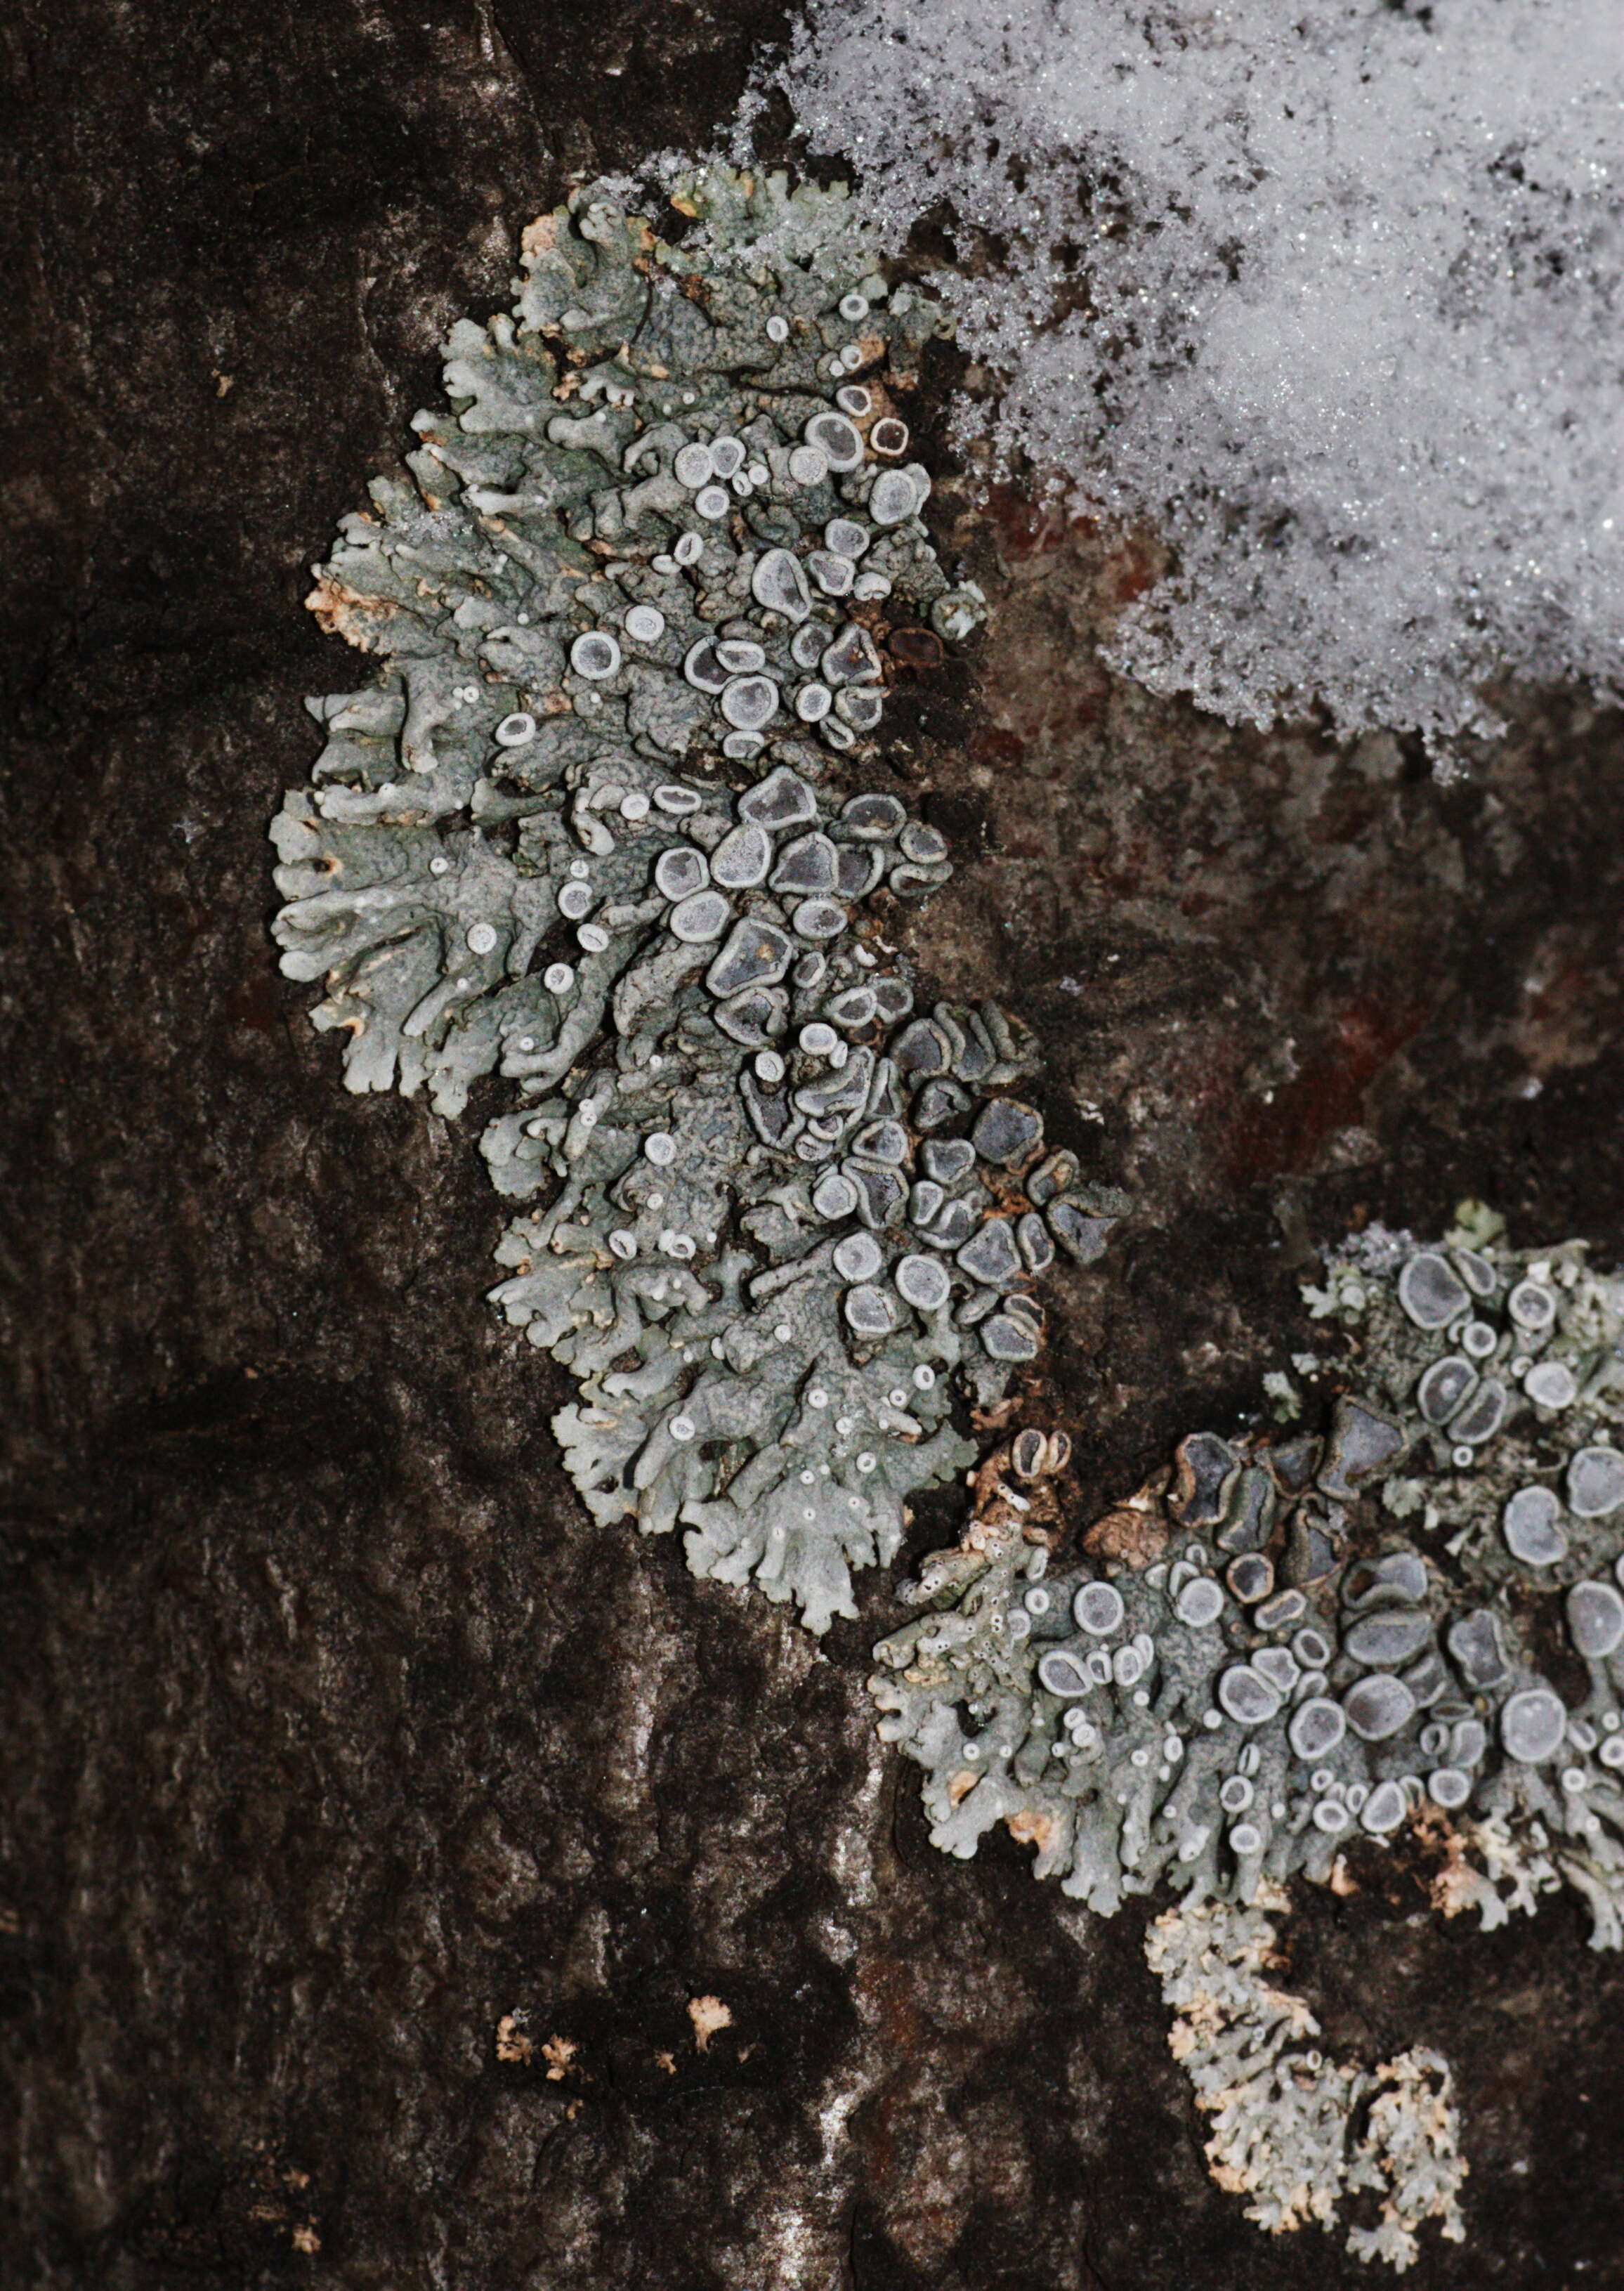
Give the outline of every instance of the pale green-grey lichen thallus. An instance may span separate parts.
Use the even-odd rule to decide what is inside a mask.
[[[1035,1065],[1024,1033],[992,1004],[915,1010],[913,982],[881,935],[886,915],[948,879],[947,844],[888,792],[877,739],[894,663],[924,665],[982,617],[980,592],[945,574],[920,515],[930,486],[894,404],[941,315],[914,287],[888,288],[844,194],[714,170],[677,189],[699,232],[677,248],[598,189],[530,227],[513,315],[453,327],[445,373],[452,411],[418,415],[409,478],[381,478],[319,575],[315,609],[380,664],[371,687],[310,703],[327,736],[311,787],[291,793],[275,826],[284,969],[326,984],[315,1023],[343,1033],[350,1087],[418,1092],[451,1117],[487,1074],[514,1086],[482,1144],[497,1189],[527,1202],[500,1242],[500,1308],[581,1379],[581,1399],[556,1419],[569,1467],[596,1518],[682,1526],[695,1572],[794,1598],[813,1630],[852,1609],[849,1571],[895,1555],[905,1496],[968,1461],[950,1400],[990,1405],[1042,1339],[1033,1285],[1059,1249],[1089,1261],[1125,1204],[1045,1146],[1041,1119],[1017,1093]]]
[[[1150,1927],[1146,1951],[1177,2015],[1170,2041],[1213,2127],[1207,2150],[1214,2175],[1267,2231],[1346,2223],[1349,2193],[1378,2195],[1377,2223],[1347,2225],[1349,2252],[1408,2268],[1425,2220],[1459,2238],[1460,2133],[1447,2062],[1416,2048],[1371,2070],[1325,2059],[1306,2004],[1267,1978],[1289,1878],[1348,1888],[1350,1847],[1417,1855],[1443,1915],[1474,1909],[1491,1928],[1566,1885],[1585,1901],[1596,1949],[1624,1942],[1624,1279],[1594,1272],[1584,1243],[1514,1250],[1497,1219],[1474,1206],[1437,1246],[1375,1227],[1342,1244],[1306,1300],[1340,1343],[1293,1370],[1336,1392],[1316,1430],[1187,1436],[1170,1467],[1098,1519],[1065,1559],[1052,1478],[1067,1454],[1064,1435],[1024,1430],[977,1473],[976,1515],[961,1545],[929,1557],[902,1595],[926,1612],[876,1649],[880,1732],[921,1767],[934,1844],[965,1857],[998,1822],[1035,1850],[1034,1869],[1104,1915],[1164,1883],[1184,1898]],[[1301,1412],[1298,1386],[1281,1372],[1266,1387],[1289,1412]]]
[[[1416,2228],[1435,2219],[1444,2239],[1465,2239],[1459,2196],[1467,2174],[1451,2071],[1440,2054],[1412,2047],[1371,2070],[1329,2057],[1314,2041],[1321,2030],[1306,2000],[1282,1985],[1275,1923],[1265,1911],[1286,1908],[1284,1894],[1266,1885],[1256,1905],[1186,1901],[1160,1916],[1146,1932],[1146,1957],[1174,2015],[1169,2042],[1211,2128],[1205,2150],[1213,2176],[1227,2191],[1247,2197],[1246,2216],[1269,2233],[1282,2233],[1311,2222],[1330,2230],[1347,2223],[1347,2198],[1373,2194],[1379,2211],[1373,2225],[1347,2224],[1347,2249],[1362,2261],[1383,2259],[1402,2273],[1421,2255]]]
[[[1432,1247],[1375,1228],[1343,1246],[1309,1299],[1322,1319],[1357,1338],[1323,1368],[1343,1387],[1319,1431],[1282,1437],[1192,1435],[1170,1470],[1096,1524],[1081,1556],[1050,1565],[1049,1538],[997,1499],[964,1547],[927,1563],[906,1595],[928,1611],[878,1649],[881,1732],[921,1766],[934,1842],[963,1856],[1000,1821],[1038,1847],[1034,1868],[1103,1913],[1163,1882],[1194,1899],[1252,1902],[1265,1884],[1336,1881],[1350,1841],[1410,1842],[1430,1859],[1434,1899],[1446,1914],[1473,1907],[1490,1926],[1564,1885],[1584,1898],[1598,1949],[1624,1942],[1624,1285],[1591,1269],[1584,1244],[1515,1250],[1481,1225]]]

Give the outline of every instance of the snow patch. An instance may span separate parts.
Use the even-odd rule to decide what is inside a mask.
[[[1496,726],[1481,688],[1489,679],[1574,677],[1615,697],[1624,599],[1624,374],[1619,322],[1624,15],[1613,0],[1436,0],[1419,9],[1367,0],[1238,0],[1224,8],[1095,0],[814,0],[781,76],[813,151],[844,154],[862,171],[861,197],[896,244],[925,213],[946,209],[961,263],[938,283],[957,305],[961,339],[1005,383],[994,414],[962,409],[963,429],[985,431],[1000,460],[1055,472],[1075,508],[1152,523],[1171,549],[1167,575],[1116,623],[1107,657],[1149,686],[1258,725],[1323,708],[1342,733],[1376,725],[1421,730],[1435,745]]]

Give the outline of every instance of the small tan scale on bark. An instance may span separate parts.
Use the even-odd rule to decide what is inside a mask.
[[[729,2008],[716,1996],[707,1995],[688,2000],[687,2012],[693,2027],[695,2047],[701,2054],[708,2051],[712,2037],[733,2025],[733,2016]]]
[[[503,2015],[497,2024],[495,2047],[497,2059],[504,2063],[526,2065],[532,2060],[535,2048],[533,2041],[524,2030],[523,2022],[526,2016],[520,2012]]]
[[[1084,1532],[1081,1547],[1092,1556],[1118,1560],[1139,1572],[1162,1555],[1171,1534],[1163,1503],[1170,1475],[1163,1469],[1148,1479],[1135,1494],[1105,1514]]]

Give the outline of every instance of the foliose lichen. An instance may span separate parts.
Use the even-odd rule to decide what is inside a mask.
[[[513,314],[452,328],[445,372],[451,411],[417,415],[409,478],[379,478],[318,578],[318,616],[380,663],[369,687],[310,703],[328,736],[310,786],[290,793],[275,827],[284,971],[326,984],[314,1023],[343,1033],[350,1088],[418,1093],[454,1117],[483,1076],[515,1085],[481,1144],[496,1189],[525,1202],[497,1247],[506,1319],[575,1371],[582,1394],[555,1421],[569,1468],[595,1518],[686,1533],[694,1572],[795,1599],[813,1631],[852,1608],[849,1570],[895,1555],[906,1496],[970,1459],[952,1405],[991,1406],[1042,1341],[1034,1284],[1061,1250],[1089,1262],[1127,1203],[1045,1145],[1041,1115],[1017,1092],[1035,1066],[1026,1034],[992,1003],[915,1009],[915,980],[882,935],[888,918],[949,878],[948,844],[894,793],[875,737],[896,672],[929,670],[983,617],[980,591],[949,581],[920,516],[931,486],[895,405],[942,313],[912,285],[889,285],[844,193],[713,169],[674,184],[697,232],[672,246],[599,185],[527,230]]]
[[[1419,2048],[1371,2069],[1325,2060],[1307,2004],[1267,1982],[1287,1879],[1341,1884],[1351,1841],[1421,1856],[1438,1909],[1497,1925],[1564,1885],[1585,1898],[1597,1948],[1624,1943],[1624,1281],[1592,1272],[1583,1243],[1518,1252],[1481,1211],[1435,1247],[1375,1227],[1342,1245],[1307,1302],[1344,1348],[1317,1364],[1335,1393],[1316,1429],[1283,1369],[1264,1379],[1274,1428],[1191,1434],[1169,1466],[1065,1549],[1065,1434],[1029,1426],[978,1459],[961,1426],[1010,1421],[1009,1384],[1041,1351],[1038,1282],[1060,1251],[1091,1263],[1129,1203],[1045,1139],[1027,1033],[993,1003],[918,1005],[919,983],[884,932],[952,874],[947,842],[896,794],[877,737],[894,676],[929,670],[983,617],[975,584],[950,582],[920,515],[931,488],[896,403],[943,313],[911,283],[893,285],[843,194],[713,169],[672,184],[694,235],[672,246],[600,184],[529,229],[513,314],[452,329],[446,414],[420,414],[408,478],[381,478],[318,577],[318,615],[378,663],[366,688],[310,702],[327,744],[275,824],[284,970],[326,985],[314,1023],[343,1034],[347,1085],[417,1095],[454,1118],[480,1082],[511,1086],[480,1139],[494,1187],[518,1207],[499,1243],[495,1306],[580,1384],[554,1428],[591,1515],[685,1534],[694,1572],[793,1599],[814,1632],[854,1612],[850,1571],[896,1556],[910,1492],[973,1466],[974,1517],[901,1594],[925,1612],[877,1649],[880,1732],[921,1766],[934,1843],[964,1857],[998,1821],[1036,1849],[1034,1870],[1104,1914],[1164,1881],[1185,1897],[1149,1933],[1219,2178],[1268,2229],[1341,2223],[1353,2254],[1408,2266],[1424,2219],[1460,2234],[1459,2126],[1447,2064]],[[1348,2199],[1372,2191],[1379,2223],[1347,2219]]]
[[[1324,1367],[1340,1387],[1319,1431],[1187,1436],[1170,1467],[1093,1523],[1077,1556],[1049,1564],[1061,1538],[1055,1510],[1031,1502],[1049,1443],[1028,1430],[988,1463],[965,1543],[929,1561],[903,1595],[928,1611],[878,1648],[881,1732],[921,1767],[933,1842],[962,1857],[1000,1821],[1037,1848],[1033,1869],[1104,1914],[1162,1882],[1198,1901],[1258,1902],[1266,1885],[1339,1882],[1348,1841],[1408,1845],[1430,1866],[1433,1900],[1446,1915],[1471,1907],[1490,1927],[1565,1885],[1584,1899],[1597,1949],[1624,1943],[1624,1280],[1591,1270],[1585,1243],[1513,1250],[1479,1222],[1435,1247],[1374,1227],[1342,1246],[1308,1300],[1315,1314],[1357,1341]]]
[[[1212,2126],[1205,2150],[1214,2180],[1229,2192],[1247,2196],[1246,2216],[1269,2233],[1287,2232],[1310,2222],[1329,2229],[1344,2224],[1347,2251],[1362,2261],[1383,2259],[1402,2273],[1421,2255],[1416,2227],[1435,2218],[1445,2239],[1465,2239],[1459,2195],[1467,2174],[1451,2070],[1437,2052],[1415,2046],[1371,2070],[1330,2059],[1312,2040],[1321,2030],[1306,2000],[1272,1979],[1282,1963],[1273,1913],[1288,1907],[1283,1891],[1265,1883],[1255,1905],[1186,1901],[1158,1917],[1146,1933],[1146,1958],[1174,2014],[1169,2046],[1189,2077],[1197,2106]],[[1378,2199],[1375,2224],[1346,2221],[1348,2199],[1369,2192]]]

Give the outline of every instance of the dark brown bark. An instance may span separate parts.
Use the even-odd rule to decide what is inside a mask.
[[[863,1683],[888,1589],[818,1649],[760,1601],[691,1581],[676,1547],[591,1529],[561,1476],[545,1423],[564,1380],[497,1330],[480,1297],[500,1218],[466,1125],[347,1096],[272,959],[267,818],[313,752],[301,695],[344,686],[353,664],[300,610],[309,562],[437,387],[435,341],[453,317],[502,300],[517,229],[584,171],[708,139],[781,12],[744,0],[437,6],[20,0],[2,32],[12,75],[7,531],[10,1509],[3,1539],[4,1828],[0,1925],[9,2201],[0,2282],[57,2291],[284,2284],[468,2291],[947,2287],[1225,2291],[1349,2279],[1354,2266],[1312,2230],[1271,2245],[1211,2183],[1140,1944],[1144,1908],[1105,1925],[1071,1912],[1008,1840],[951,1864],[928,1846],[911,1783],[872,1745]],[[1053,1411],[1078,1441],[1077,1524],[1131,1488],[1184,1429],[1257,1403],[1258,1376],[1295,1339],[1308,1244],[1363,1213],[1433,1229],[1465,1193],[1496,1202],[1521,1242],[1581,1231],[1621,1250],[1620,721],[1567,699],[1518,702],[1514,736],[1448,792],[1399,742],[1239,736],[1109,681],[1092,636],[1145,567],[1121,538],[1042,525],[1011,500],[955,513],[945,492],[943,535],[980,570],[997,608],[976,668],[920,687],[915,786],[965,864],[914,932],[917,955],[951,990],[1001,994],[1043,1029],[1049,1121],[1141,1203],[1105,1263],[1057,1290]],[[1465,2251],[1428,2244],[1415,2284],[1621,2284],[1624,1967],[1588,1953],[1569,1896],[1495,1937],[1438,1925],[1401,1877],[1352,1899],[1306,1901],[1289,1926],[1295,1968],[1337,2046],[1371,2059],[1425,2041],[1455,2062],[1473,2170]],[[921,1508],[915,1549],[945,1539],[953,1498]]]

